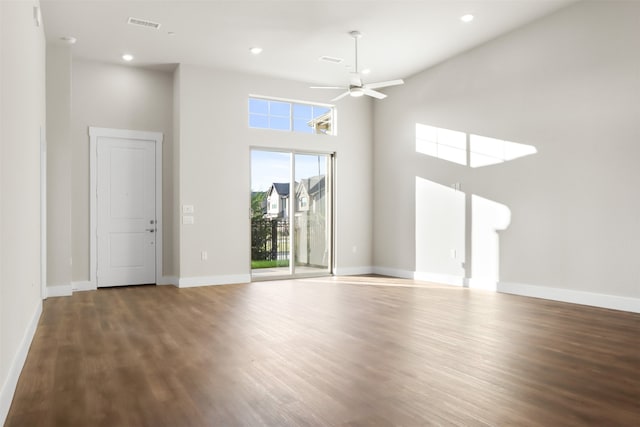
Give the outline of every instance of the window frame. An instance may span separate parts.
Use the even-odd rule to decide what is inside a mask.
[[[273,97],[251,94],[249,94],[247,102],[247,113],[248,127],[251,129],[261,129],[304,134],[333,136],[337,135],[337,113],[335,105],[306,101]],[[313,132],[304,132],[295,130],[295,123],[296,118],[294,113],[296,105],[308,106],[312,108],[312,112],[316,108],[325,108],[329,110],[331,127],[328,132],[318,132],[315,128],[311,128]],[[258,100],[270,102],[288,103],[290,107],[289,110],[289,129],[279,129],[270,127],[270,113],[268,108],[266,115],[261,113],[252,113],[250,107],[252,100]],[[251,125],[251,118],[252,114],[267,117],[268,127],[257,127]],[[285,116],[275,116],[282,119]]]

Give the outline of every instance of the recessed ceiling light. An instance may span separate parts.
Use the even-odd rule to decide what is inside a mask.
[[[466,23],[473,21],[474,17],[474,15],[470,14],[466,14],[462,16],[461,15],[460,20]]]
[[[252,47],[248,50],[254,55],[257,55],[261,53],[263,50],[262,48],[258,47]]]
[[[129,62],[133,60],[134,59],[133,55],[129,54],[123,54],[122,57],[123,60]]]
[[[368,68],[364,68],[366,69],[361,70],[361,73],[365,75],[369,74],[371,71],[372,70]]]

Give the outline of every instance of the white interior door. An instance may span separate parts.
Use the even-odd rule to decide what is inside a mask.
[[[117,286],[156,283],[156,245],[157,227],[156,204],[156,141],[111,137],[102,137],[97,145],[97,231],[97,269],[96,273],[97,286]]]

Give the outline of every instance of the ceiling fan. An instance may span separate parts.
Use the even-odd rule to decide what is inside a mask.
[[[346,89],[346,91],[331,100],[332,102],[339,100],[348,95],[355,97],[359,97],[366,95],[379,99],[383,99],[387,97],[387,95],[375,90],[376,89],[404,84],[402,79],[366,84],[363,83],[358,67],[358,41],[362,36],[361,32],[353,30],[348,34],[355,39],[355,71],[351,73],[349,86],[312,86],[311,89]]]

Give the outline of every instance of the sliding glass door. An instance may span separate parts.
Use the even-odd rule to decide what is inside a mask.
[[[333,159],[331,154],[252,150],[251,155],[251,168],[252,172],[251,187],[251,257],[252,279],[258,279],[326,275],[330,274],[332,265],[332,206],[331,183]]]
[[[294,154],[296,194],[295,195],[294,224],[294,261],[295,270],[299,273],[309,273],[328,272],[330,254],[329,211],[327,177],[327,173],[330,156],[313,154]]]

